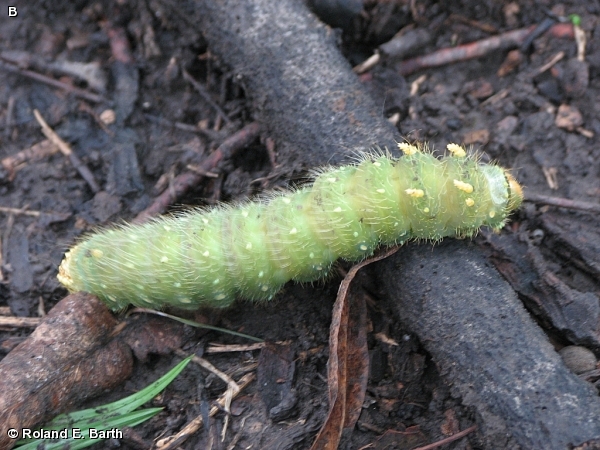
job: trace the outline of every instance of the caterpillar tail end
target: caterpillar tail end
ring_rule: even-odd
[[[59,267],[57,278],[60,283],[71,292],[75,291],[74,284],[74,280],[70,274],[71,270],[70,269],[72,258],[72,249],[66,253],[64,258]]]

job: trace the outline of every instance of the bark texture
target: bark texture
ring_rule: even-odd
[[[600,402],[594,389],[569,371],[542,331],[533,321],[508,283],[500,277],[476,246],[463,242],[449,240],[433,249],[426,245],[408,245],[375,270],[385,292],[394,293],[390,298],[404,326],[416,334],[432,356],[440,370],[466,405],[474,406],[481,419],[477,422],[489,449],[520,448],[564,449],[600,437]]]
[[[95,297],[81,292],[66,297],[54,307],[32,334],[5,357],[0,363],[0,450],[12,447],[15,441],[8,438],[7,432],[11,427],[19,430],[32,427],[62,412],[85,399],[99,394],[120,384],[130,376],[133,364],[131,350],[124,342],[112,339],[110,335],[117,322],[107,308]]]
[[[224,0],[220,1],[198,1],[197,6],[202,28],[211,50],[242,79],[248,95],[253,99],[256,117],[276,139],[280,158],[278,162],[284,167],[306,166],[311,167],[345,162],[358,151],[367,151],[374,146],[386,146],[393,151],[398,136],[393,127],[381,117],[381,107],[377,107],[363,87],[336,46],[336,34],[317,19],[301,1],[251,1]]]

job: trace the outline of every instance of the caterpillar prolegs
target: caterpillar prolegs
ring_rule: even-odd
[[[499,230],[505,223],[510,212],[519,207],[523,197],[521,187],[511,175],[499,166],[482,164],[467,155],[462,146],[448,144],[449,155],[439,159],[420,147],[402,143],[403,157],[397,159],[383,154],[364,155],[357,164],[321,170],[311,185],[256,201],[206,210],[198,209],[171,217],[158,218],[146,224],[117,226],[90,236],[68,251],[59,269],[58,280],[71,291],[86,291],[96,295],[114,309],[121,309],[129,304],[157,308],[168,305],[189,309],[203,306],[226,307],[237,297],[258,300],[271,299],[288,280],[312,281],[324,278],[337,258],[355,262],[370,256],[379,245],[399,244],[411,239],[438,240],[447,236],[471,236],[483,225]]]

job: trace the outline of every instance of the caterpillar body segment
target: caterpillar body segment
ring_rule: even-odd
[[[450,155],[439,159],[419,147],[404,143],[399,145],[405,155],[398,159],[385,155],[365,155],[357,164],[321,170],[310,185],[261,200],[207,210],[199,209],[174,216],[159,218],[145,224],[118,226],[91,235],[68,251],[59,269],[58,280],[71,291],[86,291],[96,295],[117,311],[130,304],[156,308],[170,305],[181,308],[226,307],[237,297],[255,300],[271,299],[288,280],[315,281],[325,277],[336,260],[358,261],[371,255],[378,246],[399,244],[411,239],[438,240],[447,236],[471,236],[483,225],[499,230],[505,223],[510,212],[519,207],[523,197],[521,187],[515,179],[499,166],[481,164],[454,143],[449,146]]]

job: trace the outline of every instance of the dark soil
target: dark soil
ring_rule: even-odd
[[[16,317],[38,317],[67,294],[55,278],[64,251],[80,236],[102,225],[135,219],[189,164],[199,166],[218,145],[254,119],[252,96],[242,81],[211,52],[200,29],[190,22],[192,4],[167,1],[28,2],[18,8],[18,18],[6,18],[9,2],[0,1],[0,61],[17,69],[16,73],[0,66],[0,158],[6,158],[45,140],[32,111],[36,108],[90,170],[101,189],[96,193],[62,153],[28,160],[0,174],[0,207],[15,209],[0,213],[1,246],[0,305]],[[352,65],[360,63],[397,32],[410,25],[429,30],[434,38],[416,52],[420,54],[483,39],[508,30],[539,24],[549,17],[579,14],[588,40],[585,61],[578,60],[575,40],[544,34],[523,50],[521,62],[501,77],[497,72],[506,61],[508,50],[403,76],[399,74],[399,60],[388,59],[360,78],[386,117],[394,118],[399,135],[443,149],[448,141],[471,145],[486,159],[513,169],[514,176],[526,187],[526,193],[598,203],[600,192],[600,112],[596,106],[600,98],[600,6],[597,1],[535,2],[379,2],[366,0],[362,14],[322,11],[323,19],[333,21],[341,50]],[[327,376],[329,325],[339,279],[336,275],[324,285],[289,285],[272,303],[256,305],[240,302],[225,311],[204,311],[195,318],[279,344],[272,352],[280,356],[287,371],[276,389],[253,383],[233,402],[225,442],[220,441],[226,414],[219,413],[183,444],[181,448],[308,448],[328,413]],[[518,293],[557,348],[576,343],[600,352],[598,213],[526,203],[499,237],[485,232],[476,240]],[[389,305],[374,300],[369,306],[370,379],[357,428],[343,439],[344,448],[412,448],[445,438],[476,423],[476,413],[451,392],[428,353],[397,319]],[[219,178],[206,178],[171,205],[172,209],[241,199],[300,180],[311,167],[280,164],[267,133],[219,166]],[[157,417],[129,432],[126,439],[99,444],[96,448],[142,448],[162,436],[173,434],[223,393],[226,384],[204,370],[191,364],[153,404],[166,408]],[[115,400],[147,386],[181,359],[178,355],[140,352],[131,379],[92,404]],[[274,359],[257,350],[204,355],[219,370],[237,377]],[[210,344],[247,344],[245,340],[213,332],[201,332],[185,328],[182,349],[202,355]],[[107,101],[92,101],[17,73],[26,68],[103,96]],[[0,352],[7,353],[30,334],[30,328],[4,328],[0,333]],[[86,79],[49,67],[63,61],[97,64],[97,72]],[[484,448],[480,435],[474,433],[443,448],[463,449]],[[538,70],[561,51],[564,57],[545,71]],[[113,110],[115,122],[100,126],[100,117]],[[188,80],[183,69],[207,91],[203,96]],[[361,280],[373,294],[378,290],[364,275]],[[424,74],[413,94],[410,88]]]

